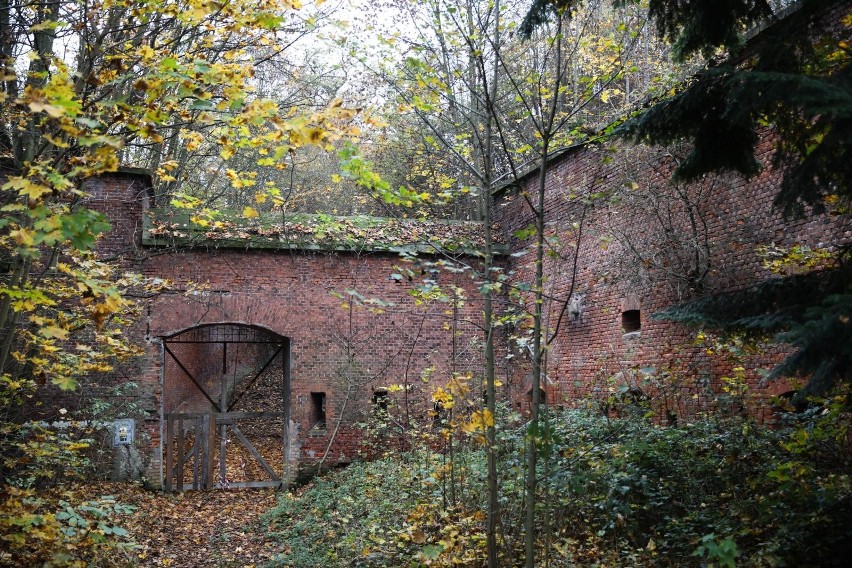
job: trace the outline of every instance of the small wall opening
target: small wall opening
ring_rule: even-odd
[[[326,426],[326,393],[322,392],[310,392],[311,404],[311,427],[315,429],[324,429]]]
[[[441,428],[447,417],[447,410],[444,406],[442,402],[436,401],[433,406],[433,424],[435,428]]]
[[[636,309],[632,309],[630,310],[626,310],[622,312],[622,328],[624,333],[631,333],[641,331],[641,317],[640,310]]]
[[[379,412],[388,413],[388,406],[389,402],[388,391],[384,389],[378,389],[373,392],[372,402],[374,411]]]

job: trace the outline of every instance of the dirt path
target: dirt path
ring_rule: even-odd
[[[247,567],[263,565],[281,551],[281,547],[259,529],[257,522],[262,514],[276,505],[278,495],[272,490],[193,491],[174,494],[167,494],[128,484],[99,483],[87,486],[86,491],[91,497],[107,494],[115,496],[117,500],[137,507],[132,516],[121,519],[121,526],[128,530],[140,548],[134,552],[133,564],[146,567]]]

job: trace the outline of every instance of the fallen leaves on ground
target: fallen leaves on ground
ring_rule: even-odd
[[[143,567],[246,567],[263,565],[281,551],[281,547],[257,523],[261,515],[277,504],[277,495],[272,489],[258,489],[191,491],[169,494],[126,483],[94,483],[77,487],[74,492],[81,501],[106,494],[115,496],[117,500],[136,507],[134,514],[117,520],[129,532],[139,547],[135,552],[134,564]]]

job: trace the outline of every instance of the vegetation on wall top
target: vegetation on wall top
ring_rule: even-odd
[[[253,213],[250,217],[223,212],[215,219],[199,219],[173,209],[153,209],[145,219],[143,244],[153,246],[201,246],[223,248],[243,248],[289,250],[304,250],[440,252],[475,254],[483,245],[483,223],[474,222],[422,219],[401,219],[365,216],[335,216],[324,214],[292,214],[280,212]]]

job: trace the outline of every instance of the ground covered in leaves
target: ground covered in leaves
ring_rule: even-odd
[[[276,505],[277,495],[273,490],[263,489],[220,491],[193,491],[171,494],[145,489],[140,486],[123,483],[96,483],[75,487],[73,493],[80,500],[95,499],[102,495],[112,495],[122,502],[134,506],[135,511],[119,521],[139,547],[127,552],[127,564],[137,566],[169,566],[174,567],[235,566],[244,567],[264,565],[281,552],[282,545],[275,543],[257,523],[261,515]]]
[[[773,429],[759,427],[749,417],[717,415],[666,428],[627,408],[618,420],[593,411],[575,410],[546,414],[536,500],[543,505],[535,518],[537,565],[610,568],[618,566],[698,568],[708,566],[771,568],[781,566],[846,567],[852,550],[852,460],[848,395],[844,392],[800,413],[784,414]],[[483,566],[485,559],[484,508],[487,471],[483,451],[476,440],[453,437],[453,453],[428,445],[353,464],[316,478],[291,494],[258,490],[161,493],[130,484],[56,484],[49,490],[0,487],[0,566],[123,566],[333,568],[347,566],[374,568]],[[498,566],[520,566],[524,559],[524,448],[529,428],[505,407],[497,416],[505,426],[498,434],[501,527],[498,536]]]

